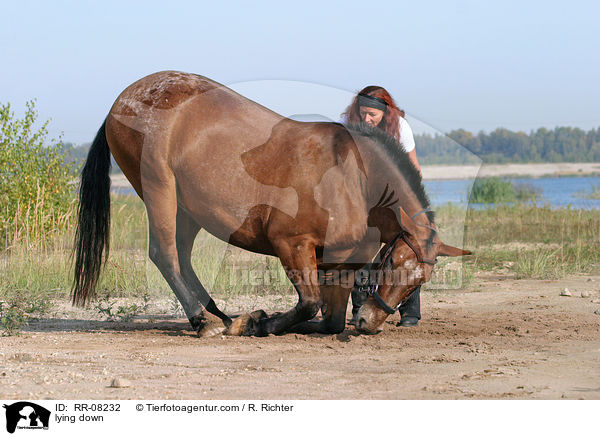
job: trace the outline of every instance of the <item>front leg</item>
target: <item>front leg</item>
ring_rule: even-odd
[[[323,302],[322,310],[323,318],[321,321],[306,321],[293,326],[289,332],[304,334],[316,333],[329,334],[337,334],[344,331],[346,323],[346,315],[348,300],[352,288],[346,283],[340,283],[335,285],[321,285],[321,291]],[[352,275],[350,284],[353,283],[354,275]]]
[[[265,336],[271,334],[282,334],[298,323],[312,319],[318,312],[322,304],[318,280],[315,250],[315,246],[311,239],[306,237],[294,237],[277,240],[273,245],[290,280],[298,293],[299,301],[294,308],[284,313],[275,316],[267,317],[246,316],[235,320],[228,331],[232,335],[242,334],[249,336]]]

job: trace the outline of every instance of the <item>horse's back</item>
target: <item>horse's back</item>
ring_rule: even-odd
[[[233,119],[246,120],[246,125],[253,125],[253,132],[243,132],[256,135],[281,119],[278,115],[241,96],[224,86],[203,76],[175,71],[164,71],[149,75],[133,83],[120,94],[110,110],[106,126],[107,139],[112,153],[116,161],[140,196],[143,196],[141,168],[142,152],[145,160],[152,160],[151,165],[159,165],[161,161],[184,161],[189,150],[190,144],[201,150],[204,154],[213,152],[210,141],[202,141],[202,134],[218,135],[218,131],[223,131]],[[239,131],[243,123],[238,122],[235,130]]]
[[[297,216],[319,216],[325,210],[341,224],[326,238],[346,239],[342,216],[355,215],[352,211],[364,208],[352,193],[345,193],[350,177],[354,177],[351,188],[359,188],[360,157],[356,153],[348,156],[348,136],[343,127],[332,123],[303,123],[287,119],[211,80],[194,74],[167,71],[146,76],[125,89],[115,102],[107,120],[107,139],[115,159],[140,196],[150,195],[152,183],[158,186],[170,177],[176,179],[178,203],[201,225],[221,239],[239,238],[236,244],[255,251],[265,251],[266,234],[258,235],[265,227],[275,208],[293,225]],[[325,238],[327,219],[324,215],[322,220],[312,220],[314,225],[322,229],[321,238]],[[356,237],[365,230],[361,223],[359,228],[349,231]],[[253,240],[258,241],[258,246],[252,246]]]

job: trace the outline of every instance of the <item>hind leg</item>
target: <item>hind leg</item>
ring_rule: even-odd
[[[173,174],[163,168],[153,168],[152,177],[144,177],[143,186],[144,201],[147,211],[149,226],[149,257],[157,267],[179,300],[190,322],[194,328],[202,327],[201,323],[203,308],[197,296],[186,282],[181,272],[176,240],[177,210],[177,197],[175,180]]]
[[[220,318],[227,328],[233,322],[229,317],[219,310],[214,301],[210,296],[199,280],[193,269],[191,262],[191,254],[195,238],[201,228],[183,209],[178,207],[176,223],[176,240],[179,263],[181,273],[185,281],[196,296],[201,306],[206,308],[208,312]],[[201,313],[190,319],[193,328],[198,332],[203,326],[204,322],[204,318]]]

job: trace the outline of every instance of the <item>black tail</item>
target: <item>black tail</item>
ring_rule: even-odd
[[[98,132],[92,144],[84,167],[82,171],[79,196],[78,221],[74,244],[75,258],[74,279],[72,297],[74,305],[83,306],[94,296],[96,286],[100,273],[103,257],[107,258],[109,250],[110,215],[110,178],[109,173],[111,165],[110,152],[106,138],[105,129],[106,119]]]

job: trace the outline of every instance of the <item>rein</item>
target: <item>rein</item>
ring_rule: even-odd
[[[413,222],[415,218],[420,215],[424,213],[432,211],[430,207],[426,207],[428,208],[423,209],[415,214],[411,217],[410,217]]]
[[[434,258],[434,260],[423,258],[420,253],[404,232],[400,232],[388,244],[386,249],[382,256],[378,268],[382,268],[385,264],[392,253],[394,248],[394,245],[398,239],[402,239],[407,246],[412,250],[416,257],[418,262],[430,265],[434,265],[438,262]],[[378,292],[379,283],[371,284],[367,282],[367,283],[361,285],[358,289],[360,292],[364,292],[373,297],[380,307],[388,314],[394,314],[401,306],[404,300],[401,301],[393,308],[385,302]],[[429,206],[411,217],[411,220],[423,213],[430,211]]]

